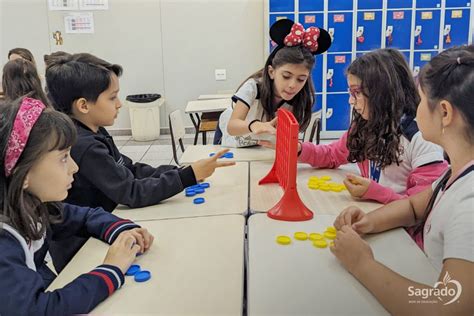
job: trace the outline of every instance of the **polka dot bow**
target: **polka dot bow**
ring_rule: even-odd
[[[290,32],[285,38],[283,43],[287,46],[295,46],[302,45],[307,48],[313,53],[318,50],[318,39],[320,35],[320,29],[316,27],[310,27],[305,30],[301,23],[295,23],[292,27]]]

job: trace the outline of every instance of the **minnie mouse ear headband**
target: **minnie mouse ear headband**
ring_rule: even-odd
[[[329,33],[324,29],[316,27],[310,27],[305,30],[303,26],[299,23],[295,23],[291,20],[287,19],[282,19],[273,24],[270,29],[270,37],[278,46],[273,50],[272,55],[285,46],[289,47],[302,46],[308,49],[314,55],[318,55],[323,53],[328,50],[332,42]]]
[[[27,144],[31,131],[36,122],[45,108],[45,106],[41,101],[26,97],[22,101],[14,121],[13,128],[9,136],[5,156],[5,163],[4,169],[6,177],[10,176],[20,157]]]

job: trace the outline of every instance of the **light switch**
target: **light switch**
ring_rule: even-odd
[[[217,81],[221,81],[226,80],[226,69],[215,69],[215,80]]]

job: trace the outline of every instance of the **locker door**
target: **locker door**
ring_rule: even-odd
[[[353,18],[352,13],[344,12],[332,12],[328,14],[328,32],[331,34],[333,41],[329,51],[334,52],[352,52],[352,46],[353,30],[352,26],[353,22]]]
[[[365,10],[382,9],[383,5],[383,1],[381,0],[359,0],[358,3],[358,10]]]
[[[269,6],[270,8],[270,12],[291,12],[295,11],[295,8],[294,1],[290,0],[270,0]]]
[[[441,0],[417,0],[416,3],[416,7],[419,8],[440,8],[441,6]]]
[[[409,65],[410,61],[410,51],[402,51],[400,52],[404,55],[405,59],[406,60],[408,65]]]
[[[322,94],[316,94],[315,97],[315,102],[312,109],[312,112],[316,112],[322,109]]]
[[[347,91],[347,82],[345,74],[346,69],[350,65],[351,61],[351,54],[328,54],[327,58],[328,58],[326,79],[327,81],[327,92],[343,92]]]
[[[357,51],[367,51],[381,47],[381,37],[382,15],[382,11],[361,11],[363,12],[358,12],[358,16],[356,33],[357,39]]]
[[[314,86],[316,93],[321,93],[322,91],[323,71],[323,56],[319,55],[320,56],[315,56],[315,64],[312,71],[312,78]]]
[[[343,94],[327,94],[326,117],[326,131],[343,131],[348,129],[350,122],[350,112],[351,108],[349,104],[349,95],[345,93]]]
[[[446,0],[446,6],[447,8],[458,7],[470,7],[471,1],[467,0]]]
[[[281,19],[290,19],[294,21],[295,21],[295,17],[294,14],[270,14],[269,17],[269,25],[270,27],[277,21]],[[270,39],[269,49],[270,47],[270,52],[272,51],[276,44],[271,41]]]
[[[299,11],[303,12],[308,11],[324,11],[324,0],[299,0]]]
[[[305,29],[312,26],[319,27],[324,27],[324,14],[322,13],[307,13],[305,14],[300,14],[299,17],[299,22],[303,25]]]
[[[451,47],[469,43],[469,27],[470,9],[447,9],[445,15],[445,22],[443,42],[443,47],[446,49]]]
[[[412,0],[388,0],[387,3],[387,7],[388,9],[403,8],[412,8],[413,2]]]
[[[439,53],[436,51],[426,51],[424,52],[416,52],[414,53],[413,72],[414,77],[417,77],[422,67],[427,63],[435,56]]]
[[[400,49],[410,49],[411,37],[411,30],[412,10],[397,10],[393,11],[389,10],[387,13],[387,26],[385,31],[386,47],[392,47]],[[386,36],[390,34],[391,32],[391,36]]]
[[[416,10],[415,34],[415,38],[413,39],[415,43],[415,50],[422,49],[438,49],[439,43],[440,14],[440,10]],[[422,30],[421,31],[418,36],[418,31]]]
[[[347,0],[328,0],[328,11],[339,11],[343,10],[352,11],[353,9],[353,1]]]

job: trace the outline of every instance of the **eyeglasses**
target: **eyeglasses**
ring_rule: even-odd
[[[352,85],[354,86],[350,86],[348,89],[349,94],[355,99],[357,99],[360,95],[362,92],[362,87],[358,85]]]

